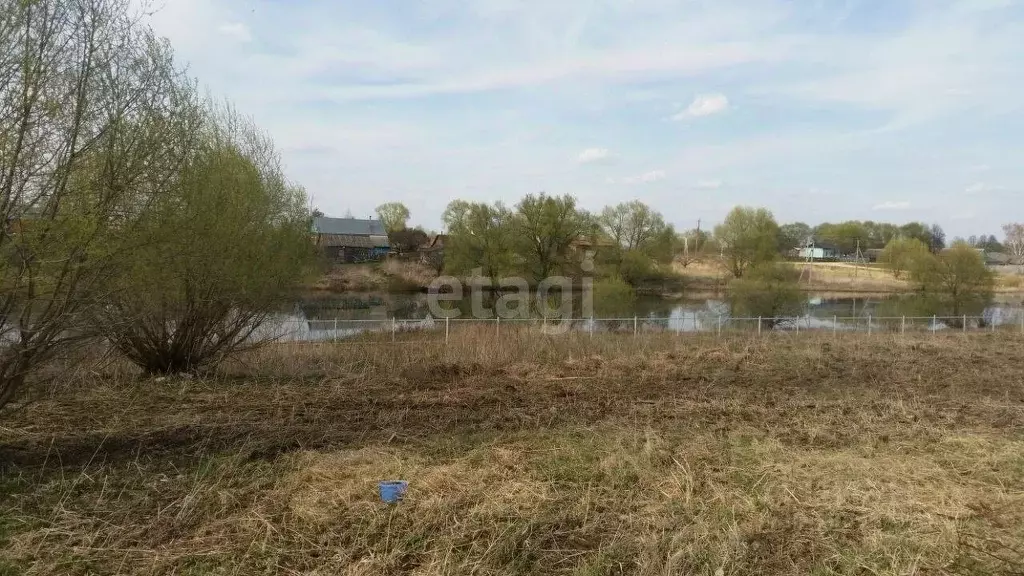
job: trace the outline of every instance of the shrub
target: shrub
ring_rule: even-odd
[[[195,372],[256,341],[256,330],[277,310],[283,297],[300,282],[315,257],[308,235],[304,192],[283,179],[270,144],[253,129],[230,114],[222,118],[210,118],[198,150],[183,167],[175,189],[151,208],[135,233],[136,250],[126,259],[124,272],[119,279],[121,286],[95,320],[104,335],[122,353],[148,373]]]
[[[782,263],[764,263],[749,269],[744,276],[731,282],[729,295],[734,315],[751,318],[762,317],[770,328],[779,322],[779,318],[799,316],[803,312],[804,297],[798,286],[799,274],[793,267]]]

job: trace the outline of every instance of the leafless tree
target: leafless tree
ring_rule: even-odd
[[[1004,244],[1005,248],[1009,251],[1012,256],[1019,259],[1024,258],[1024,223],[1010,223],[1003,226],[1003,230],[1006,236]]]
[[[0,0],[0,219],[0,376],[0,408],[10,402],[37,368],[62,347],[80,340],[91,332],[85,323],[90,309],[101,304],[112,288],[108,281],[133,248],[124,241],[138,216],[169,186],[190,146],[190,125],[197,115],[181,112],[194,109],[194,90],[174,67],[169,47],[152,36],[128,0]]]

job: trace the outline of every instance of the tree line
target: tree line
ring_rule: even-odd
[[[0,266],[0,408],[14,400],[27,384],[53,375],[47,364],[58,352],[67,356],[84,346],[122,356],[149,373],[195,372],[211,368],[233,351],[259,339],[258,328],[314,264],[304,190],[287,179],[270,139],[229,106],[200,97],[195,84],[175,62],[168,43],[153,36],[130,0],[4,0],[0,28]]]
[[[798,249],[812,244],[830,244],[843,254],[855,254],[857,250],[879,250],[878,260],[898,279],[908,280],[930,305],[930,312],[956,315],[979,311],[990,295],[995,281],[980,252],[996,246],[992,238],[970,241],[957,239],[948,247],[942,227],[915,222],[899,225],[866,221],[824,223],[814,227],[801,223],[779,225],[771,212],[765,208],[735,207],[711,233],[697,229],[678,233],[659,212],[638,201],[625,202],[593,213],[580,209],[574,196],[526,195],[516,206],[454,200],[444,211],[443,220],[448,236],[443,269],[452,275],[480,275],[494,279],[513,274],[538,281],[553,274],[579,275],[586,251],[594,257],[592,271],[607,290],[620,294],[647,280],[673,274],[672,266],[702,260],[714,262],[733,277],[730,288],[735,313],[777,318],[797,313],[804,303],[798,285],[799,269],[783,262]],[[377,210],[391,233],[407,233],[408,209],[390,202]],[[1024,225],[1006,225],[1007,240],[998,248],[1024,246]]]

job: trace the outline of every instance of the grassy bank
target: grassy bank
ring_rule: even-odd
[[[1019,367],[1024,339],[1005,335],[933,336],[920,340],[788,334],[758,340],[685,337],[548,336],[472,329],[453,331],[450,345],[369,341],[332,345],[279,345],[251,353],[214,376],[200,379],[140,380],[117,362],[91,366],[0,421],[0,574],[704,574],[1020,574],[1024,567],[1024,378]],[[411,481],[407,501],[390,508],[376,501],[375,482],[392,477]]]
[[[894,279],[890,272],[877,265],[862,265],[858,267],[847,263],[818,263],[810,264],[811,275],[801,277],[801,288],[808,291],[843,293],[889,293],[910,292],[913,288],[907,281]],[[688,285],[696,289],[718,291],[727,289],[731,276],[725,274],[719,265],[708,263],[693,263],[684,268],[677,265],[676,271],[688,281]],[[790,264],[798,270],[803,270],[806,264],[794,262]]]
[[[897,279],[884,266],[877,264],[863,264],[859,266],[843,262],[817,262],[809,264],[802,262],[791,262],[793,268],[805,272],[801,277],[801,288],[806,291],[840,293],[872,293],[877,294],[907,293],[915,290],[914,285],[905,278]],[[731,276],[725,273],[721,267],[713,263],[693,263],[685,267],[676,264],[675,272],[681,276],[688,289],[713,292],[726,290]],[[1024,277],[1011,274],[997,274],[995,280],[995,293],[1019,293],[1024,291]]]
[[[309,286],[310,290],[334,293],[355,292],[373,292],[412,293],[426,291],[431,282],[437,277],[436,271],[417,262],[394,260],[387,260],[379,263],[351,264],[337,264],[332,266],[319,278]]]

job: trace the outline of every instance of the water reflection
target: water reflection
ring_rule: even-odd
[[[1024,295],[1000,296],[968,315],[966,327],[962,317],[953,318],[930,312],[929,304],[912,295],[851,296],[847,295],[808,294],[803,314],[773,326],[753,318],[734,318],[728,302],[715,296],[668,299],[647,297],[635,298],[624,307],[621,302],[610,305],[595,304],[595,322],[578,318],[580,307],[577,301],[573,308],[576,319],[571,322],[571,329],[588,332],[708,332],[736,330],[779,330],[889,331],[1000,328],[1024,326]],[[370,330],[399,334],[408,330],[442,329],[446,321],[431,315],[425,295],[377,295],[353,294],[334,297],[320,297],[304,300],[282,315],[278,329],[284,328],[292,339],[309,341],[346,338]],[[537,309],[521,310],[498,321],[493,314],[495,298],[489,295],[482,302],[489,314],[483,315],[499,324],[519,322],[540,318],[543,314]],[[461,312],[460,318],[449,321],[455,326],[474,319],[472,302],[466,298],[450,304]]]

